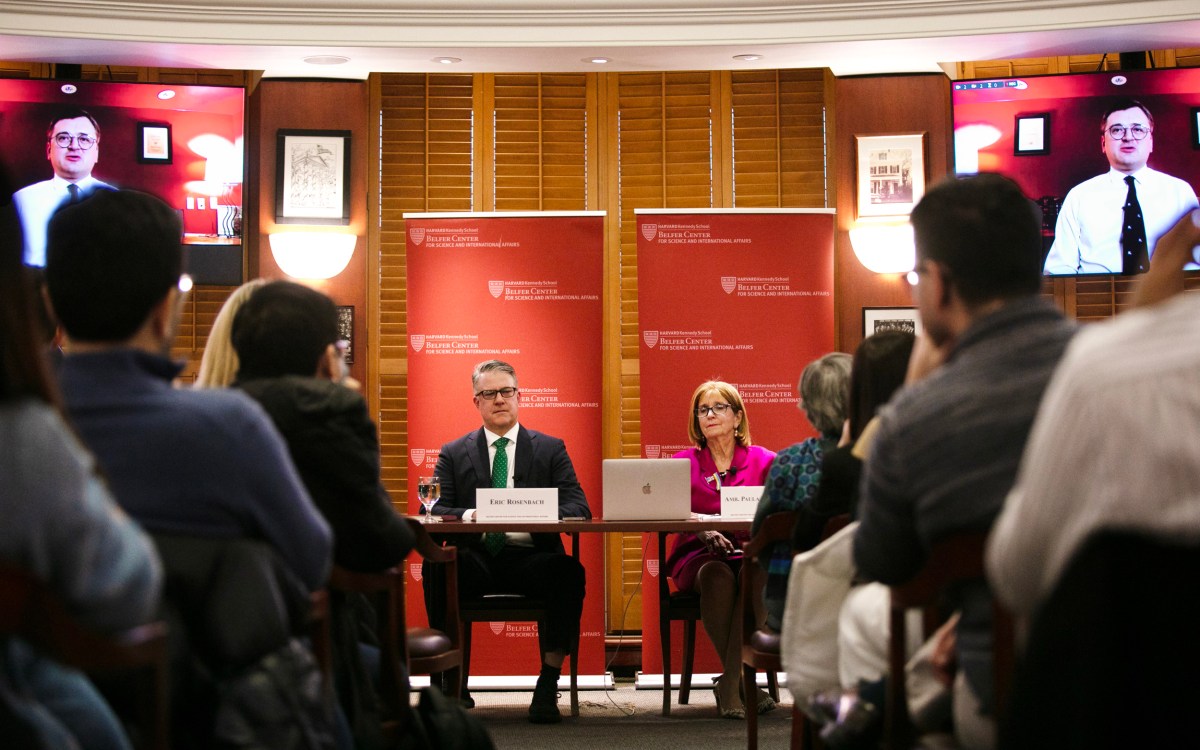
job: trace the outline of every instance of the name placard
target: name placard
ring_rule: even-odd
[[[721,491],[721,514],[722,518],[745,519],[753,519],[764,490],[764,486],[722,486]]]
[[[494,521],[558,521],[558,488],[513,488],[511,489],[477,489],[476,494],[476,520],[481,522]]]

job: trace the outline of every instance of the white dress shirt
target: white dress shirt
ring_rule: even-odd
[[[12,197],[20,215],[24,237],[24,263],[33,266],[45,266],[45,258],[47,225],[54,212],[69,199],[69,182],[56,175],[51,179],[29,185],[15,192]],[[89,176],[75,183],[84,195],[96,189],[116,189],[112,186]]]
[[[1128,190],[1124,173],[1111,169],[1106,173],[1078,184],[1068,192],[1058,216],[1054,243],[1049,252],[1043,269],[1046,274],[1122,273],[1121,240],[1123,209]],[[1133,174],[1145,225],[1148,254],[1152,257],[1157,240],[1185,213],[1198,205],[1196,193],[1187,182],[1146,167]],[[1188,268],[1200,267],[1190,264]]]

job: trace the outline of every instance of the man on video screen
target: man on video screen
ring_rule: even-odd
[[[1133,99],[1121,99],[1108,108],[1101,118],[1101,147],[1111,167],[1108,172],[1080,183],[1068,192],[1058,216],[1054,243],[1049,251],[1044,268],[1045,274],[1136,273],[1146,272],[1157,240],[1185,213],[1198,205],[1196,193],[1187,182],[1147,167],[1147,161],[1153,150],[1154,118],[1145,105]]]
[[[72,109],[60,113],[50,122],[46,134],[46,155],[55,172],[52,178],[25,187],[15,193],[13,198],[20,214],[25,241],[24,262],[28,265],[41,266],[45,264],[46,227],[51,216],[63,203],[76,202],[96,190],[114,190],[113,186],[96,179],[91,175],[99,156],[100,128],[94,117],[83,109]]]

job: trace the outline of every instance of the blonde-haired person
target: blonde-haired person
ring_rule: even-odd
[[[749,537],[744,533],[728,536],[716,530],[678,536],[664,566],[679,591],[699,591],[703,626],[722,661],[723,671],[713,688],[719,714],[725,718],[744,718],[745,711],[740,693],[741,657],[741,617],[737,602],[741,544]],[[675,454],[674,458],[687,458],[691,463],[691,511],[701,514],[718,514],[720,510],[720,491],[722,486],[761,486],[775,453],[752,444],[748,419],[741,396],[734,386],[723,381],[711,380],[701,384],[694,392],[690,403],[688,433],[694,447]],[[776,707],[770,697],[760,691],[754,698],[755,709],[761,713]]]
[[[239,360],[231,342],[231,331],[234,318],[238,310],[254,291],[266,283],[265,279],[258,278],[245,283],[233,291],[219,311],[207,340],[194,386],[196,388],[221,388],[228,387],[236,377],[239,367]]]

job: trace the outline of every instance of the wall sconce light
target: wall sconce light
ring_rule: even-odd
[[[302,279],[329,279],[341,273],[347,266],[353,254],[357,241],[357,236],[353,234],[301,230],[273,233],[269,235],[272,254],[280,269],[289,276]]]
[[[880,221],[859,220],[849,231],[850,241],[857,258],[868,269],[877,273],[907,273],[915,267],[915,247],[912,227],[905,218]]]

